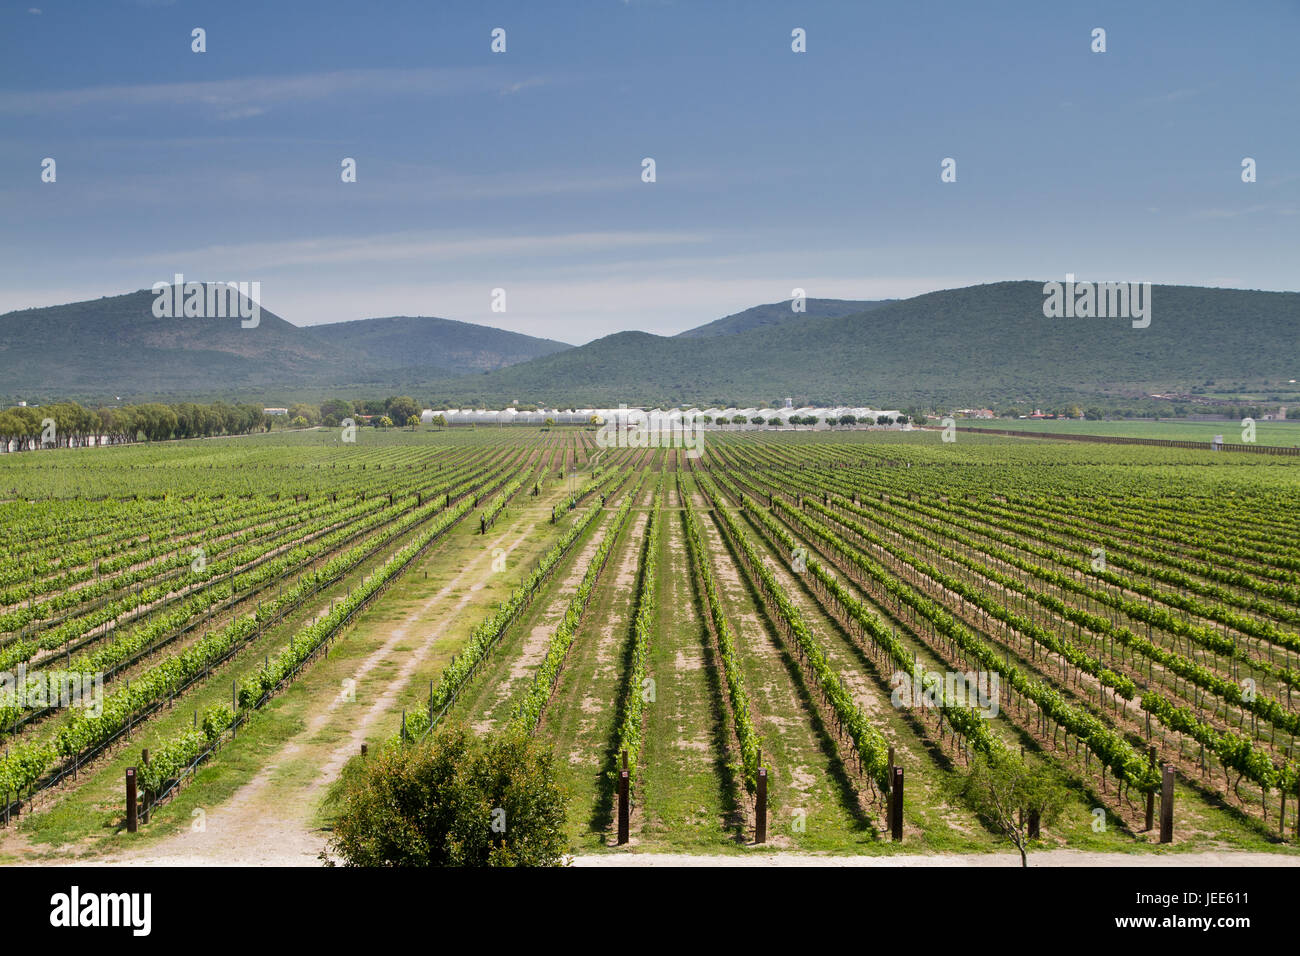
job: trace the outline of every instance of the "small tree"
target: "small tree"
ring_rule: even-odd
[[[764,425],[766,420],[762,415],[752,417],[750,420],[753,424],[760,425]]]
[[[446,726],[418,745],[391,744],[367,760],[358,773],[345,777],[341,809],[334,822],[332,846],[347,866],[558,866],[566,849],[566,796],[558,784],[555,756],[522,731],[510,730],[482,739],[463,726]]]
[[[431,424],[438,427],[447,427],[448,424],[444,414],[438,414],[433,417]]]
[[[393,421],[405,423],[411,415],[419,416],[421,407],[409,396],[396,396],[390,398],[386,401],[384,411]]]
[[[291,420],[300,417],[304,419],[310,424],[320,421],[320,409],[316,406],[301,402],[292,404],[289,409],[288,413]]]
[[[850,426],[856,424],[857,420],[856,415],[849,413],[847,413],[840,416],[839,421],[840,424]]]
[[[344,418],[352,417],[354,413],[352,403],[346,400],[338,399],[332,399],[323,403],[320,407],[322,423],[328,426],[338,426]]]
[[[417,415],[410,415],[406,420],[406,424],[411,430],[415,430],[420,424],[420,417]]]
[[[1023,867],[1027,866],[1028,826],[1031,818],[1037,814],[1040,825],[1051,825],[1057,820],[1066,802],[1066,792],[1042,765],[1029,765],[1023,759],[1004,752],[999,752],[992,756],[977,754],[966,774],[956,776],[949,784],[953,794],[963,800],[988,824],[1011,841],[1020,853]]]

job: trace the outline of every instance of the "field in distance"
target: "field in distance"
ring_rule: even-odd
[[[1066,434],[1076,434],[1209,442],[1221,434],[1226,444],[1242,444],[1243,426],[1239,420],[1221,421],[1160,420],[1148,419],[1094,421],[1074,419],[1038,419],[959,419],[957,423],[961,426]],[[1261,445],[1300,446],[1300,421],[1270,421],[1255,421],[1256,443]]]

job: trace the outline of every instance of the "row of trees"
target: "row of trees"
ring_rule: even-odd
[[[299,402],[289,406],[287,417],[267,415],[261,405],[220,403],[204,404],[189,402],[170,404],[155,403],[91,408],[68,402],[39,406],[22,406],[0,411],[0,442],[4,442],[2,450],[29,450],[44,447],[73,447],[103,443],[117,444],[132,442],[245,434],[269,430],[278,423],[300,428],[317,425],[337,427],[346,419],[368,418],[375,427],[418,426],[422,407],[410,396],[394,396],[383,399],[361,400],[330,399],[318,405]],[[441,415],[433,423],[447,425]]]
[[[412,417],[418,425],[422,408],[411,396],[392,396],[384,399],[359,399],[355,400],[331,399],[316,405],[301,402],[292,404],[287,411],[290,423],[298,426],[321,425],[336,427],[346,419],[364,417],[373,419],[388,418],[388,428],[393,424],[410,425]]]
[[[6,449],[27,450],[45,447],[74,447],[106,441],[115,444],[144,440],[157,441],[170,439],[242,434],[269,429],[271,421],[260,406],[248,404],[232,405],[221,402],[205,405],[186,403],[171,405],[157,403],[92,409],[69,402],[35,407],[16,407],[0,412],[0,440]]]
[[[1077,404],[1071,404],[1052,407],[1040,408],[1030,405],[1006,405],[994,410],[997,418],[1014,418],[1031,415],[1038,411],[1042,411],[1046,415],[1058,418],[1070,418],[1074,419],[1085,418],[1092,420],[1102,418],[1104,414],[1100,408],[1092,407],[1086,411]]]

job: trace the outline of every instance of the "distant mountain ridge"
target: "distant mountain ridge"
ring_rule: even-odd
[[[662,336],[618,332],[580,347],[446,385],[436,392],[451,401],[559,401],[596,405],[616,403],[749,405],[789,397],[810,404],[962,404],[1144,396],[1148,390],[1197,387],[1212,382],[1248,387],[1300,378],[1295,343],[1300,340],[1300,293],[1156,285],[1152,289],[1151,326],[1139,330],[1122,318],[1046,318],[1042,281],[1009,281],[930,293],[848,314],[819,317],[794,314],[779,322],[753,323],[701,350],[697,335]]]
[[[499,329],[444,318],[398,316],[364,319],[311,326],[304,329],[316,339],[365,354],[375,368],[387,371],[416,369],[456,371],[487,371],[519,363],[539,356],[572,348],[569,344]]]
[[[281,404],[287,396],[410,394],[429,404],[503,406],[514,400],[556,406],[634,404],[754,405],[790,396],[799,404],[963,405],[1144,396],[1151,392],[1185,392],[1215,387],[1237,392],[1290,387],[1284,384],[1300,377],[1300,293],[1154,285],[1150,327],[1134,329],[1128,319],[1045,318],[1043,282],[1012,281],[945,290],[896,301],[807,300],[807,312],[793,312],[788,301],[757,306],[670,337],[627,330],[577,346],[452,320],[398,316],[299,328],[263,308],[257,329],[241,329],[239,320],[161,319],[153,317],[151,291],[0,315],[0,399],[104,401],[225,397]]]
[[[377,390],[494,369],[571,347],[567,344],[488,327],[439,318],[391,317],[308,327],[295,326],[263,307],[255,328],[242,328],[239,318],[160,318],[153,315],[154,292],[141,291],[58,306],[22,310],[0,315],[0,398],[9,400],[66,398],[95,401],[122,397],[271,396],[287,390],[349,387]]]

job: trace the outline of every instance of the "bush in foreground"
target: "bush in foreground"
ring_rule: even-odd
[[[565,848],[565,797],[557,783],[554,756],[525,733],[510,730],[482,739],[463,726],[445,727],[418,745],[390,745],[371,757],[346,790],[334,827],[333,849],[348,866],[545,866],[560,864]]]
[[[949,784],[951,795],[961,798],[993,829],[1010,840],[1020,854],[1022,867],[1027,866],[1027,853],[1030,843],[1028,822],[1031,816],[1037,815],[1042,826],[1051,826],[1059,818],[1067,799],[1067,794],[1051,774],[1042,766],[1029,764],[1023,759],[999,751],[993,755],[976,755],[967,773],[956,775]]]

